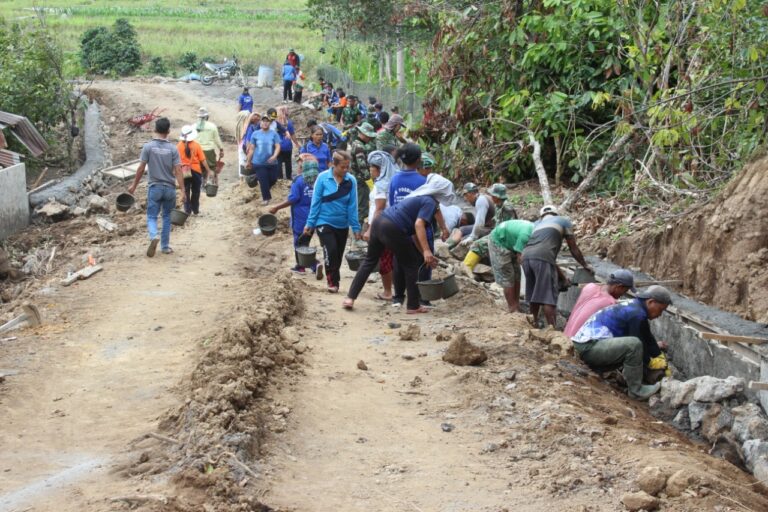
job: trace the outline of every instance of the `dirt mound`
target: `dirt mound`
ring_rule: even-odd
[[[474,366],[479,365],[486,361],[488,357],[485,351],[467,341],[464,334],[460,333],[454,337],[442,359],[449,363],[460,366]]]
[[[682,279],[683,292],[703,302],[741,315],[750,320],[764,323],[768,322],[768,234],[764,228],[768,220],[768,158],[764,158],[746,166],[712,202],[682,217],[679,222],[660,227],[652,232],[644,232],[623,238],[609,249],[609,258],[618,264],[639,267],[660,279]]]
[[[255,485],[259,475],[256,462],[261,453],[261,442],[268,428],[279,431],[283,428],[288,411],[275,409],[264,401],[264,393],[274,374],[300,365],[305,348],[294,329],[286,326],[287,319],[293,317],[301,310],[300,297],[289,277],[282,276],[257,291],[251,302],[256,305],[246,309],[244,314],[230,323],[213,342],[183,387],[187,397],[182,405],[168,412],[160,421],[161,434],[151,434],[137,441],[137,446],[150,438],[155,443],[150,449],[142,451],[132,463],[119,470],[126,475],[167,473],[180,491],[173,503],[169,503],[163,510],[230,510],[270,510],[259,502]]]

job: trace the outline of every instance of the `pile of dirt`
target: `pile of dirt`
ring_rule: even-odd
[[[268,429],[279,431],[285,428],[285,417],[289,411],[270,406],[265,399],[265,391],[275,374],[298,369],[302,362],[306,347],[300,340],[295,328],[285,326],[288,320],[298,314],[302,308],[300,296],[289,276],[281,276],[258,290],[251,299],[254,306],[246,308],[242,317],[232,320],[212,343],[183,387],[187,398],[182,405],[168,412],[160,421],[161,434],[152,434],[137,441],[137,446],[145,445],[132,462],[119,470],[127,476],[167,474],[177,487],[177,498],[163,506],[162,510],[196,511],[201,510],[270,510],[260,503],[255,483],[260,476],[256,462],[261,454],[262,439]],[[156,501],[149,506],[159,506]]]
[[[609,249],[608,257],[616,263],[625,266],[636,266],[660,279],[679,279],[683,281],[683,292],[707,304],[742,315],[746,319],[768,324],[768,233],[764,228],[768,220],[768,158],[764,158],[746,166],[712,202],[682,216],[678,222],[659,227],[651,232],[645,231],[622,238]]]

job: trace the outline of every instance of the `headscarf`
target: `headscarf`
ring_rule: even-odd
[[[428,195],[434,197],[440,203],[446,206],[453,204],[456,200],[453,184],[447,179],[435,173],[431,173],[427,177],[425,184],[424,184],[409,194],[407,197],[426,196]]]
[[[316,160],[307,160],[302,163],[302,173],[301,175],[305,183],[308,187],[312,188],[319,173],[319,169],[318,164]]]
[[[374,183],[375,188],[381,193],[386,193],[388,194],[390,182],[399,169],[394,159],[390,154],[379,150],[371,152],[368,157],[368,161],[369,165],[374,165],[380,169],[380,174]]]

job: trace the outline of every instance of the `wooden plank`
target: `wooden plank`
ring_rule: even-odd
[[[72,274],[71,274],[61,281],[62,286],[68,286],[79,280],[87,279],[104,268],[100,265],[95,265],[86,267]]]
[[[768,339],[724,334],[702,332],[701,337],[705,339],[714,340],[729,343],[761,344],[768,344]]]
[[[644,287],[653,285],[670,286],[681,286],[683,282],[682,280],[657,280],[653,281],[635,281],[635,287]]]
[[[768,390],[768,382],[760,382],[750,381],[748,385],[749,389],[758,390]]]

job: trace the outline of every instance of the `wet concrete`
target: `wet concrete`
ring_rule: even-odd
[[[73,206],[76,200],[76,193],[81,187],[82,181],[95,172],[104,167],[106,159],[104,148],[102,144],[102,134],[99,105],[95,102],[91,102],[85,113],[85,119],[83,132],[86,160],[82,166],[71,175],[61,181],[42,190],[29,194],[30,207],[35,208],[47,202],[52,198],[61,203]]]
[[[768,326],[745,320],[734,314],[711,307],[678,294],[672,288],[673,306],[659,318],[650,322],[656,338],[669,342],[669,356],[673,364],[688,378],[706,375],[722,378],[734,376],[743,378],[747,381],[768,381],[768,345],[725,344],[701,338],[700,332],[711,332],[704,327],[696,324],[696,319],[716,327],[717,332],[768,339]],[[612,272],[622,267],[596,257],[588,257],[588,261],[594,268],[599,281],[605,281]],[[565,316],[569,314],[579,295],[580,288],[572,288],[567,292],[561,293],[558,307]],[[763,409],[768,410],[768,391],[755,392],[746,389],[747,397],[761,402]],[[639,272],[633,272],[636,280],[654,280],[653,276]],[[695,320],[686,319],[687,315],[693,316]]]

